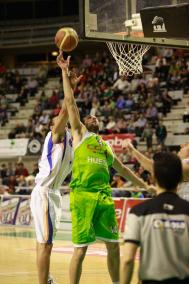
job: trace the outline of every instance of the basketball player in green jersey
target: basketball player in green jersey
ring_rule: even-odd
[[[96,238],[103,240],[107,248],[107,260],[109,273],[113,283],[119,283],[119,256],[120,258],[118,235],[118,229],[113,200],[111,196],[111,188],[109,183],[110,179],[109,168],[112,166],[122,176],[130,180],[134,183],[142,187],[147,187],[144,181],[135,176],[130,169],[124,166],[113,153],[111,147],[98,135],[99,127],[99,123],[96,117],[90,115],[86,117],[83,124],[80,119],[78,110],[70,83],[68,70],[70,57],[65,61],[61,53],[56,60],[62,70],[64,93],[72,131],[73,139],[74,159],[72,171],[72,175],[70,201],[72,220],[72,238],[74,245],[74,251],[70,265],[70,283],[75,284],[79,283],[82,270],[82,264],[89,244],[95,242]]]

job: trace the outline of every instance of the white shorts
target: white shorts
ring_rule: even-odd
[[[36,185],[33,190],[31,194],[31,200],[30,204],[32,215],[33,215],[34,223],[36,234],[37,241],[40,243],[46,243],[50,244],[52,243],[59,225],[62,211],[62,198],[59,190],[52,190],[48,188]]]

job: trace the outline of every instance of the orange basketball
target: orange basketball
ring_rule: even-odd
[[[63,28],[60,28],[57,32],[55,36],[55,43],[56,45],[59,49],[60,50],[68,52],[73,50],[75,49],[77,45],[79,40],[78,37],[77,32],[72,28],[67,27]]]

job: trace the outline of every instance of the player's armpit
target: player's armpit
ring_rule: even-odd
[[[82,122],[81,124],[81,128],[77,129],[72,129],[73,144],[73,148],[75,149],[81,141],[86,133],[87,131],[87,130],[84,124]]]

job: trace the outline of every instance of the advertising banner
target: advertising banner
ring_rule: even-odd
[[[114,198],[114,203],[116,214],[116,216],[118,224],[119,232],[121,227],[121,226],[124,214],[123,215],[124,211],[124,205],[125,201],[124,199],[120,199],[116,198],[115,200]]]
[[[1,202],[0,211],[0,224],[7,224],[14,225],[15,223],[16,216],[18,207],[19,205],[19,197],[15,197],[9,196],[11,197],[3,197]]]
[[[30,207],[30,200],[29,196],[28,198],[21,197],[19,201],[19,205],[16,218],[16,225],[27,225],[27,226],[31,225],[32,221],[32,217]]]
[[[103,140],[107,141],[111,145],[115,152],[116,153],[122,153],[123,149],[123,143],[125,139],[128,139],[133,140],[135,138],[135,134],[131,134],[127,133],[129,134],[114,134],[104,135],[102,136]]]
[[[31,212],[30,207],[30,196],[0,196],[0,224],[14,225],[23,226],[31,226],[33,225]],[[117,198],[113,198],[115,206],[116,216],[120,233],[124,232],[126,220],[128,214],[132,207],[141,203],[147,199],[137,199]],[[62,216],[60,224],[59,229],[71,231],[71,219],[69,194],[63,196],[63,201]]]

